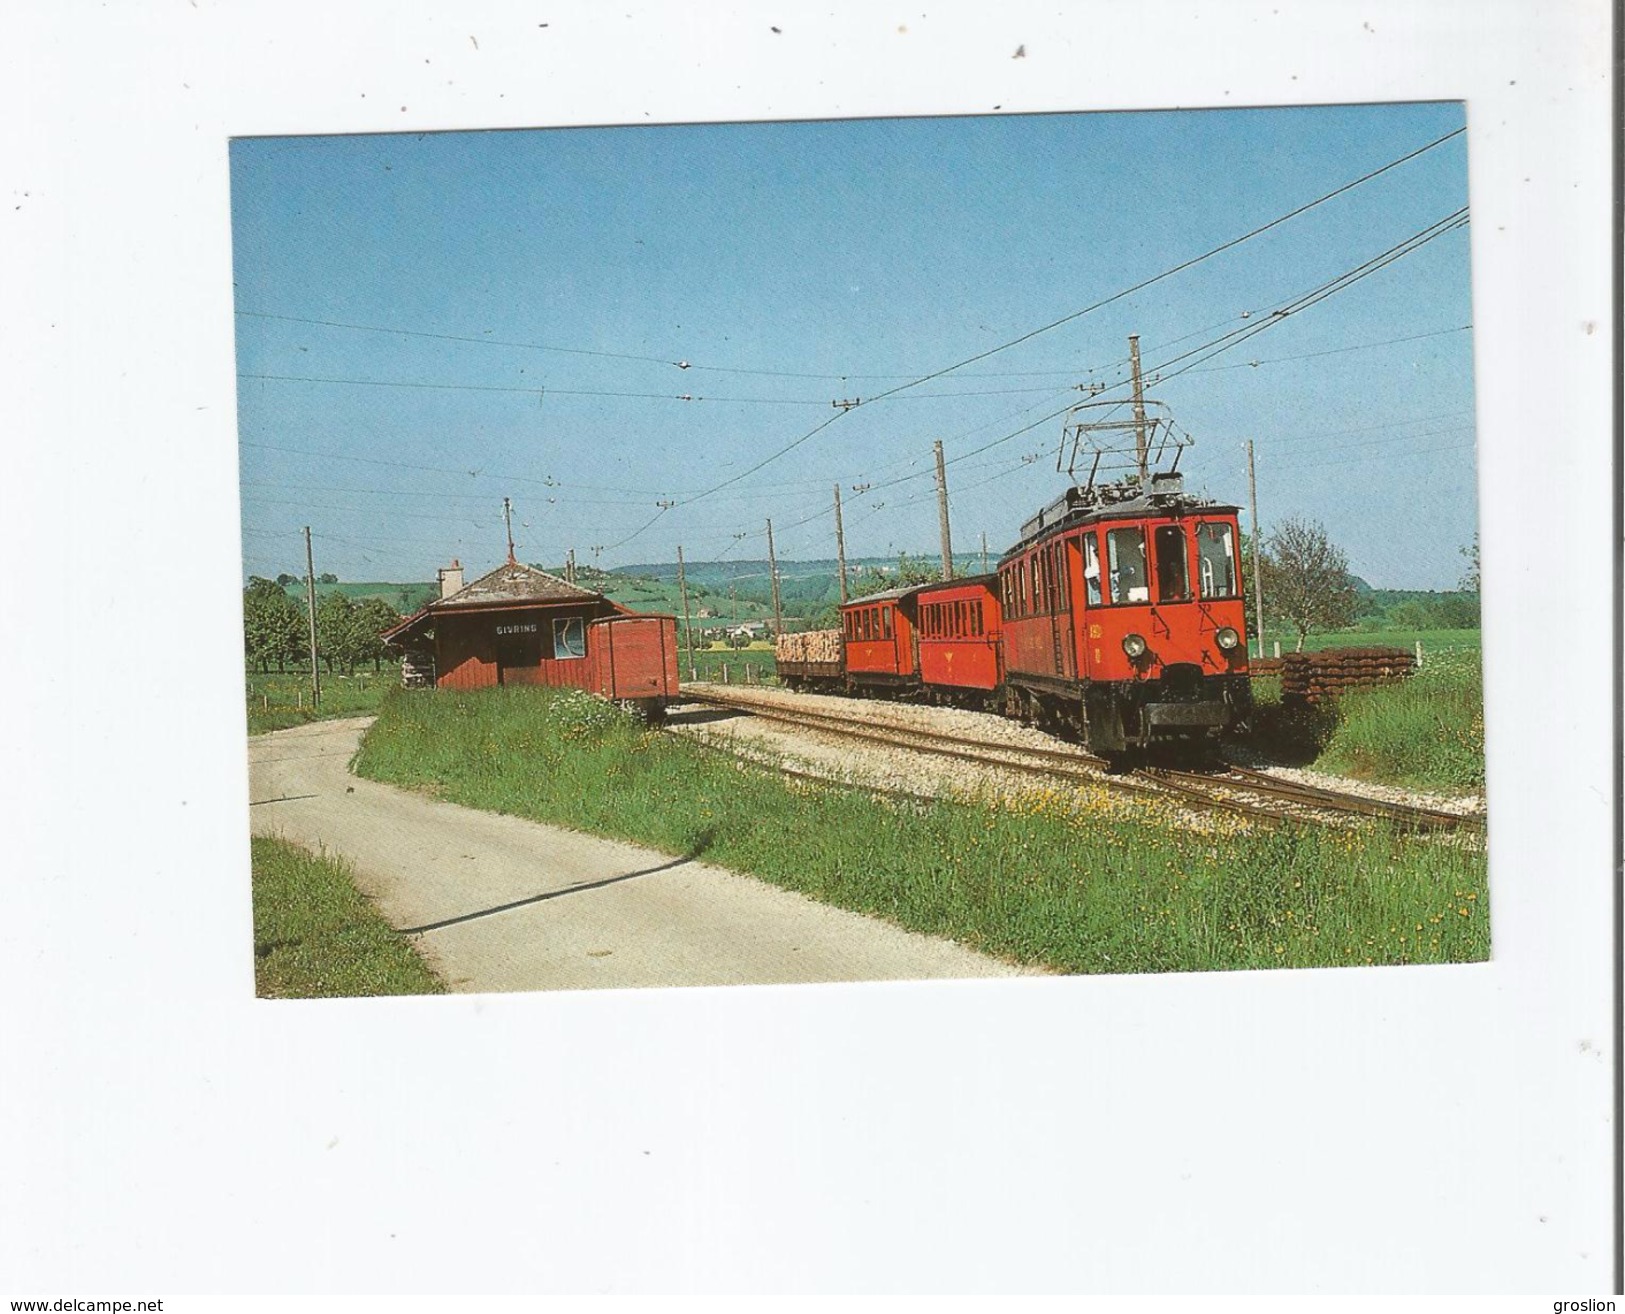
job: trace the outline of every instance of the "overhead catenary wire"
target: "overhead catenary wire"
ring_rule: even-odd
[[[1127,296],[1260,235],[1296,216],[1388,171],[1460,134],[1458,129],[1397,159],[1262,225],[1160,273],[1029,332],[938,370],[918,376],[861,404],[868,405],[875,401],[898,396],[932,380],[960,370],[965,366],[1020,344],[1061,325],[1072,321],[1096,309]],[[687,505],[740,482],[811,438],[848,412],[838,409],[818,425],[775,453],[721,482],[698,492],[680,495],[677,505]],[[1165,369],[1169,363],[1181,363],[1189,356],[1192,363],[1185,365],[1185,369],[1194,368],[1196,364],[1213,357],[1279,322],[1273,318],[1240,330],[1233,330],[1234,340],[1227,343],[1225,339],[1233,335],[1225,335],[1159,366],[1155,370]],[[355,457],[333,453],[304,452],[299,454],[398,466],[400,468],[425,470],[437,473],[497,478],[507,478],[507,476],[487,475],[481,470],[459,471],[444,467],[416,466],[410,463],[382,461],[377,458]],[[373,380],[355,380],[360,383],[381,386],[444,386],[482,391],[511,391],[534,395],[544,395],[549,391],[564,392],[567,390],[542,388],[529,389],[515,388],[497,388],[486,385],[419,385]],[[1064,412],[1065,407],[990,443],[954,458],[955,463],[996,446],[1032,429]],[[634,540],[660,519],[669,508],[661,508],[645,522],[610,547],[619,547]],[[493,345],[504,345],[487,336],[467,337],[459,335],[414,332],[408,336],[438,337],[454,341],[465,341]],[[596,352],[581,350],[578,354],[670,364],[677,362],[664,362],[655,357],[641,357],[628,353]],[[378,329],[372,326],[350,325],[338,321],[300,320],[297,322],[328,323],[335,327],[358,328],[370,331],[393,332],[398,330]],[[554,481],[522,476],[511,476],[519,482],[550,487],[559,486]],[[262,314],[261,318],[293,320],[297,317]],[[922,477],[926,472],[922,471],[917,475],[904,475],[896,482],[915,477]],[[292,451],[296,449],[276,448],[269,444],[259,444],[271,450]],[[634,394],[663,399],[668,394]],[[938,394],[920,393],[919,397],[930,397]],[[534,346],[538,344],[516,344],[507,345]],[[1311,301],[1299,308],[1304,308],[1315,303]],[[1011,472],[1021,467],[1012,465]],[[800,376],[805,377],[832,377],[828,376]],[[958,394],[940,394],[944,396],[952,396]],[[1322,295],[1332,295],[1328,290]],[[809,516],[807,522],[817,517]],[[1186,372],[1182,368],[1175,373]],[[791,372],[780,372],[789,376]],[[300,376],[279,376],[291,378]],[[1350,282],[1358,280],[1350,277]]]
[[[1291,316],[1312,307],[1368,277],[1448,232],[1458,229],[1467,223],[1468,207],[1462,207],[1292,300],[1260,322],[1229,332],[1163,362],[1148,372],[1157,376],[1158,383],[1165,382],[1281,323]],[[954,459],[951,464],[992,449],[1067,413],[1073,407],[1071,401],[1067,405]],[[1183,361],[1192,362],[1171,373],[1166,372],[1168,366]],[[887,483],[896,484],[918,476],[909,475]],[[1105,390],[1125,386],[1126,381],[1119,381]],[[1006,474],[1014,472],[1020,466],[1012,466]],[[1128,399],[1124,397],[1119,405],[1127,405]]]
[[[1466,129],[1457,129],[1238,236],[1230,239],[1161,272],[1010,340],[883,392],[863,404],[868,405],[932,380],[1025,342],[1145,289],[1255,238],[1431,150],[1463,133]],[[743,472],[685,500],[689,503],[715,494],[781,458],[810,440],[848,412],[842,409]]]

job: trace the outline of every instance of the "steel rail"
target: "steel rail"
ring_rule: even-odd
[[[767,721],[775,721],[841,737],[878,743],[884,746],[961,760],[988,768],[1100,786],[1146,796],[1167,798],[1170,793],[1180,795],[1184,801],[1215,811],[1224,811],[1273,824],[1302,819],[1291,814],[1162,782],[1145,783],[1087,768],[1105,766],[1104,761],[1084,754],[1001,744],[928,730],[889,725],[882,728],[836,714],[792,709],[707,693],[685,693],[686,700],[733,708]],[[997,754],[1037,757],[1041,762],[1012,761]],[[904,741],[911,738],[924,742],[913,744]]]
[[[1232,798],[1225,791],[1265,795],[1300,808],[1386,821],[1420,831],[1483,829],[1483,817],[1392,802],[1274,778],[1264,773],[1225,762],[1223,775],[1160,767],[1139,767],[1133,773],[1161,790],[1209,807],[1272,820],[1308,820],[1299,813],[1282,812]],[[895,735],[910,736],[932,746],[917,750],[1031,774],[1049,774],[1143,793],[1154,792],[1119,775],[1106,775],[1101,770],[1110,764],[1087,752],[1004,744],[922,728],[886,725],[891,734],[876,732],[877,722],[861,722],[849,715],[761,702],[746,696],[690,688],[684,695],[697,701],[841,735],[895,745]],[[989,754],[1009,754],[1056,765],[1038,766],[1001,760]],[[1094,767],[1096,772],[1067,770],[1072,767]]]

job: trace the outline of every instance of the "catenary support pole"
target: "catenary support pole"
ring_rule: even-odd
[[[306,526],[304,530],[307,560],[307,599],[312,686],[312,706],[318,706],[320,698],[320,682],[318,656],[315,577],[310,527]]]
[[[766,528],[774,618],[774,630],[775,636],[782,632],[783,627],[780,595],[779,578],[776,563],[771,518],[766,520]]]
[[[848,588],[840,491],[838,482],[834,487],[834,506],[836,541],[839,576],[839,596],[841,605],[845,605],[848,600]]]
[[[1263,587],[1260,566],[1260,544],[1262,535],[1258,517],[1254,463],[1253,440],[1247,439],[1247,452],[1251,529],[1251,544],[1252,568],[1256,609],[1256,629],[1259,647],[1258,654],[1262,659],[1265,652],[1264,610]]]
[[[1137,461],[1142,489],[1148,483],[1148,449],[1145,412],[1139,350],[1139,335],[1129,335],[1133,407]]]
[[[678,545],[677,550],[678,580],[684,617],[685,637],[690,675],[690,680],[697,680],[692,629],[686,583],[685,566],[682,546]]]
[[[938,500],[942,561],[942,575],[944,580],[952,580],[953,568],[945,466],[942,441],[934,441],[934,451]]]

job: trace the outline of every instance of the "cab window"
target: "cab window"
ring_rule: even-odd
[[[1199,579],[1201,595],[1205,598],[1220,599],[1238,597],[1234,550],[1234,537],[1232,526],[1225,523],[1209,522],[1199,525],[1197,533]]]
[[[1112,529],[1107,532],[1107,550],[1110,581],[1110,599],[1113,604],[1149,602],[1149,591],[1145,542],[1143,530],[1137,526]]]
[[[1159,600],[1165,603],[1187,601],[1191,598],[1187,553],[1187,540],[1183,527],[1175,524],[1157,526],[1153,534],[1156,556],[1156,566]]]
[[[1084,572],[1087,604],[1098,606],[1102,601],[1101,575],[1096,536],[1092,532],[1083,536]]]

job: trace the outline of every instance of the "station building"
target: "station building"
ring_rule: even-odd
[[[459,561],[440,571],[440,596],[384,634],[385,643],[403,653],[403,681],[409,685],[465,689],[517,684],[575,687],[617,699],[644,701],[674,699],[678,685],[675,618],[632,612],[604,595],[511,559],[465,586]]]

